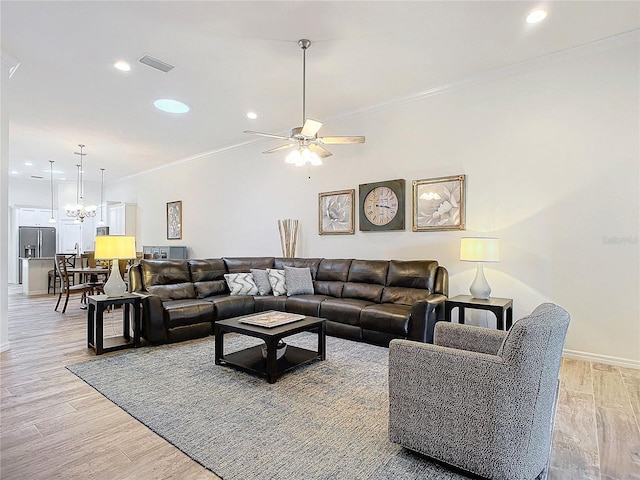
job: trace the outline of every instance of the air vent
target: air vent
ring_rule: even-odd
[[[42,179],[45,177],[36,175],[31,175],[31,178],[36,179]]]
[[[166,73],[173,69],[175,66],[171,65],[149,55],[145,54],[138,60],[142,63]]]

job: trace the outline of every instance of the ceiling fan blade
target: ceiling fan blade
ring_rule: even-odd
[[[327,137],[319,137],[317,140],[323,144],[348,144],[365,143],[365,136],[329,136]]]
[[[296,146],[296,144],[285,144],[287,145],[282,145],[263,152],[261,153],[267,154],[276,152],[290,148],[294,146]]]
[[[331,156],[332,154],[331,152],[319,145],[315,144],[311,144],[307,146],[311,151],[315,153],[321,158],[325,158]]]
[[[291,138],[287,136],[286,136],[271,134],[253,131],[246,130],[242,132],[244,133],[256,135],[273,138],[288,140]]]
[[[323,124],[320,122],[310,119],[306,119],[306,120],[300,134],[306,137],[315,137],[318,132]]]

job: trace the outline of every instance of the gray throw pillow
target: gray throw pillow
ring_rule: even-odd
[[[256,269],[250,269],[250,271],[258,288],[259,295],[264,296],[268,295],[272,293],[272,289],[268,274],[266,270]]]
[[[225,279],[229,287],[231,295],[258,295],[258,288],[254,281],[253,277],[251,273],[237,273],[233,274],[224,274]]]
[[[271,269],[267,268],[267,271],[273,294],[275,296],[285,295],[287,293],[286,288],[285,279],[285,275],[284,270]]]
[[[314,293],[313,283],[311,273],[309,268],[300,268],[284,266],[286,288],[288,296],[295,295],[303,295],[305,294],[310,295]]]

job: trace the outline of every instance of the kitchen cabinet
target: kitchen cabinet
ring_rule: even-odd
[[[136,217],[137,205],[130,203],[109,203],[108,208],[108,217],[109,235],[124,235],[135,236],[136,232]]]

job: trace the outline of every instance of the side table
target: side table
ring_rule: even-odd
[[[88,329],[88,348],[94,348],[97,356],[112,351],[133,347],[137,348],[140,344],[141,302],[141,296],[134,294],[126,294],[121,297],[109,297],[106,295],[93,295],[87,297],[88,305],[87,325]],[[104,338],[103,313],[109,306],[123,305],[123,335],[121,336]],[[131,338],[130,309],[133,305],[133,339]]]
[[[459,323],[465,324],[465,308],[477,309],[482,310],[487,310],[493,312],[497,320],[497,328],[501,330],[505,330],[505,313],[506,315],[506,330],[510,329],[512,325],[513,313],[513,300],[506,298],[491,297],[487,300],[477,299],[469,295],[459,295],[445,300],[445,304],[444,311],[445,321],[451,322],[451,313],[453,309],[457,307],[459,311]]]

